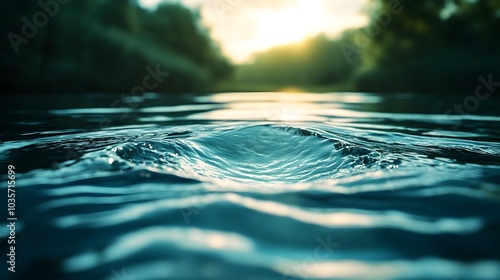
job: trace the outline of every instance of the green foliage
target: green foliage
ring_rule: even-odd
[[[344,82],[352,73],[353,69],[359,64],[358,60],[350,63],[345,59],[340,44],[344,43],[347,38],[335,41],[331,41],[325,35],[318,35],[318,36],[310,38],[301,43],[288,46],[284,46],[276,47],[268,51],[256,54],[253,63],[241,66],[237,71],[236,77],[239,82],[246,83],[264,83],[285,86],[323,85]]]
[[[222,55],[218,47],[210,38],[207,31],[202,28],[198,14],[178,4],[165,4],[153,11],[143,9],[133,0],[87,0],[85,1],[72,1],[65,5],[60,5],[57,15],[50,18],[47,25],[38,29],[37,34],[26,44],[19,44],[19,54],[14,54],[12,45],[3,45],[0,50],[1,58],[2,80],[0,85],[3,91],[55,91],[59,92],[118,91],[130,91],[136,86],[142,85],[143,79],[147,74],[146,67],[159,68],[163,72],[169,72],[170,76],[156,87],[153,91],[174,92],[202,90],[230,74],[232,67]],[[7,5],[10,14],[3,17],[5,24],[1,30],[6,34],[13,32],[22,36],[23,23],[20,18],[25,17],[31,21],[34,14],[42,9],[35,3],[29,6],[22,2],[9,1]]]
[[[135,0],[86,0],[60,5],[57,15],[49,19],[47,25],[38,29],[34,38],[15,39],[18,43],[14,48],[10,43],[14,37],[7,37],[0,46],[1,91],[56,91],[60,92],[117,91],[128,91],[141,84],[148,66],[172,74],[156,87],[154,91],[177,92],[213,89],[216,82],[223,81],[239,89],[251,84],[253,88],[274,90],[287,87],[316,88],[338,90],[348,85],[350,90],[371,91],[474,92],[479,74],[500,77],[500,53],[498,31],[500,27],[500,1],[496,0],[371,0],[370,23],[366,27],[345,31],[337,40],[321,35],[307,39],[300,43],[278,47],[256,54],[252,63],[237,67],[233,80],[226,80],[231,76],[233,68],[201,25],[199,14],[178,4],[164,4],[152,11],[141,8]],[[2,7],[0,31],[11,36],[12,32],[23,37],[23,17],[32,22],[35,14],[41,10],[37,1],[6,1]],[[394,5],[402,8],[394,13]],[[45,4],[57,0],[42,0]],[[14,54],[16,47],[20,53]]]
[[[473,92],[477,84],[477,76],[492,73],[496,76],[500,76],[500,53],[497,46],[500,41],[497,35],[500,25],[500,7],[498,1],[482,0],[475,1],[459,0],[423,0],[419,1],[402,1],[404,8],[400,14],[393,16],[391,21],[378,35],[371,38],[368,51],[363,53],[363,68],[356,72],[355,80],[359,91],[411,91],[434,92]],[[393,0],[377,0],[379,7],[375,12],[375,17],[380,13],[387,10]],[[378,23],[372,20],[369,25],[374,25]]]
[[[239,67],[237,74],[238,81],[246,83],[277,84],[281,86],[324,85],[355,84],[354,90],[382,92],[389,91],[446,92],[473,92],[477,84],[477,76],[492,74],[500,79],[500,53],[498,31],[500,27],[500,0],[422,0],[416,1],[372,0],[371,4],[370,23],[365,27],[344,32],[340,38],[332,40],[322,36],[308,39],[301,43],[278,47],[255,55],[253,63]],[[394,5],[400,8],[395,12]]]

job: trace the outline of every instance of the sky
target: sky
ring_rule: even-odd
[[[242,63],[250,59],[253,53],[266,50],[272,47],[301,41],[306,38],[320,33],[324,33],[333,38],[346,29],[365,25],[368,20],[365,14],[365,10],[368,4],[368,0],[139,0],[142,6],[153,8],[160,2],[164,1],[173,2],[180,2],[186,6],[200,9],[204,24],[210,29],[212,37],[220,44],[224,53],[236,63]]]

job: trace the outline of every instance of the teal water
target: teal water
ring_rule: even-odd
[[[8,231],[3,213],[0,228],[2,264],[1,279],[297,279],[500,279],[500,124],[499,97],[492,96],[464,115],[446,115],[446,111],[456,103],[461,105],[465,97],[416,94],[369,94],[228,93],[224,94],[193,94],[178,96],[151,94],[141,97],[96,94],[74,95],[7,95],[1,114],[0,155],[3,182],[7,182],[7,165],[15,165],[16,172],[16,273],[8,272],[6,261]],[[6,184],[2,183],[2,207],[6,208]]]

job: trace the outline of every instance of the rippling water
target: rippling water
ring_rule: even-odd
[[[225,94],[169,96],[149,94],[143,98],[109,95],[48,96],[34,95],[9,96],[2,112],[0,158],[2,166],[15,165],[17,177],[16,273],[9,272],[3,260],[2,279],[101,279],[116,280],[151,279],[500,279],[500,115],[498,98],[493,96],[468,115],[444,115],[447,109],[464,100],[460,97],[401,94],[382,95],[353,93],[335,94],[229,93]],[[6,245],[8,229],[0,229],[2,261],[9,252]],[[7,181],[6,168],[1,179]],[[2,192],[6,194],[6,184],[2,184]]]

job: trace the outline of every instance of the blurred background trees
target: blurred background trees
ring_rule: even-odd
[[[417,1],[371,0],[368,26],[357,29],[347,30],[335,40],[321,34],[295,44],[276,47],[254,55],[252,62],[241,65],[232,65],[211,38],[208,30],[202,25],[199,13],[177,4],[163,4],[154,10],[142,9],[135,0],[88,0],[71,2],[60,7],[60,12],[49,20],[28,43],[18,43],[19,52],[16,56],[7,38],[0,47],[0,61],[2,76],[0,87],[3,92],[21,91],[40,92],[91,92],[128,91],[141,84],[146,72],[145,67],[158,68],[172,75],[153,90],[161,92],[228,90],[237,85],[236,90],[252,91],[255,85],[265,85],[264,89],[271,90],[293,86],[313,90],[320,87],[332,90],[348,90],[382,92],[389,91],[442,92],[472,92],[477,84],[476,76],[493,74],[500,81],[500,36],[500,0],[421,0]],[[22,35],[23,16],[30,21],[40,7],[36,1],[6,1],[3,6],[1,31],[5,34],[12,32]],[[399,3],[403,10],[387,19],[387,13],[395,3]],[[214,87],[220,80],[231,86]]]
[[[392,17],[392,21],[376,36],[371,39],[366,52],[363,53],[363,65],[354,78],[357,85],[358,90],[369,91],[395,91],[454,92],[473,92],[478,82],[475,78],[479,75],[486,75],[493,73],[500,81],[500,49],[498,45],[500,41],[499,33],[500,21],[500,2],[493,0],[421,0],[404,3],[404,10],[399,14]],[[392,0],[378,0],[379,6],[373,13],[375,18],[387,8]],[[372,20],[369,25],[377,24]]]
[[[500,81],[500,1],[492,0],[422,0],[416,1],[372,0],[369,26],[358,29],[345,31],[339,38],[331,40],[323,36],[308,39],[302,43],[278,47],[265,52],[256,54],[252,63],[239,67],[237,71],[237,81],[244,84],[263,83],[286,87],[292,85],[313,89],[319,85],[331,85],[332,89],[378,92],[399,92],[403,91],[430,92],[473,92],[477,84],[476,76],[493,74]],[[391,14],[387,21],[387,15],[393,5],[399,2],[402,10],[396,14]]]
[[[350,49],[355,48],[353,40],[353,34],[358,31],[351,30],[345,32],[342,37],[336,40],[330,40],[324,34],[309,38],[300,43],[287,46],[281,46],[273,48],[267,51],[255,54],[252,63],[241,65],[237,67],[235,77],[236,83],[247,84],[264,84],[269,86],[288,87],[311,87],[337,85],[348,87],[352,76],[355,75],[355,70],[361,66],[361,59],[357,50]],[[345,57],[344,52],[348,53],[353,51],[353,55],[348,58]]]
[[[171,74],[170,78],[159,84],[155,91],[180,91],[201,90],[230,73],[232,68],[227,59],[223,57],[218,47],[210,38],[208,32],[201,24],[199,14],[178,4],[163,4],[157,9],[152,11],[141,8],[134,0],[87,0],[85,1],[71,1],[65,5],[60,5],[60,12],[48,21],[27,44],[19,44],[19,53],[15,55],[11,44],[2,44],[1,58],[2,80],[0,86],[3,91],[30,91],[85,92],[130,91],[134,87],[142,84],[142,79],[147,73],[145,69],[148,66]],[[12,32],[22,36],[23,23],[20,18],[25,17],[32,22],[32,15],[42,10],[36,1],[8,1],[4,6],[3,28],[4,34]]]

